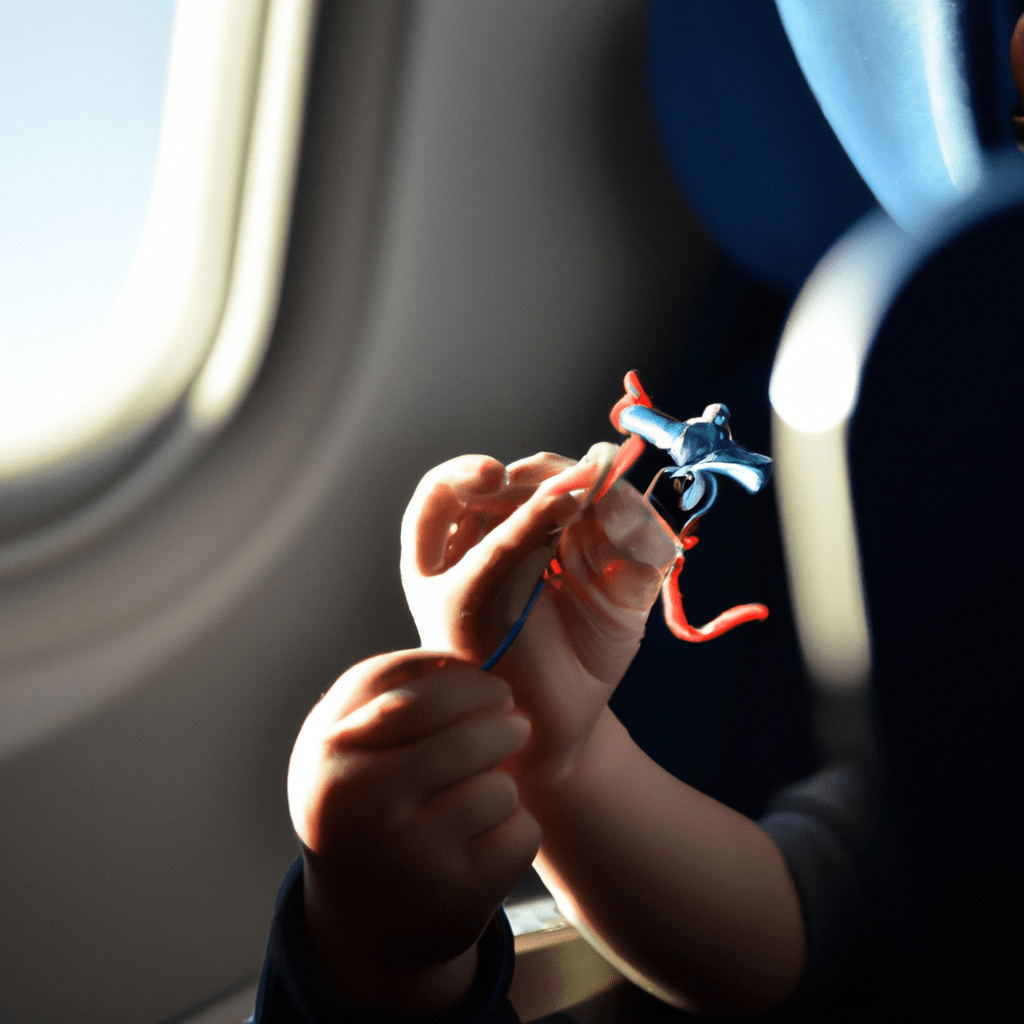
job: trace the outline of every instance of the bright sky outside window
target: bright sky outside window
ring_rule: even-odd
[[[0,428],[7,438],[20,431],[32,432],[47,417],[55,379],[69,374],[88,354],[124,283],[136,253],[152,190],[164,101],[175,3],[171,0],[1,0],[0,5],[0,275]]]

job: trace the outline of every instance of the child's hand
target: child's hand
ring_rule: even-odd
[[[449,650],[479,664],[492,654],[523,608],[555,551],[563,570],[561,579],[549,581],[514,643],[495,668],[513,687],[517,705],[530,716],[534,736],[513,763],[517,781],[543,786],[570,771],[585,746],[598,717],[639,647],[646,619],[677,551],[673,536],[634,488],[621,480],[593,509],[587,506],[610,467],[616,447],[596,444],[582,464],[546,452],[508,466],[479,455],[452,460],[427,474],[413,496],[402,525],[402,580],[423,644]]]
[[[528,743],[506,763],[523,799],[544,830],[536,868],[565,913],[604,954],[644,988],[689,1009],[726,1015],[764,1013],[791,995],[803,971],[806,947],[799,897],[779,849],[755,823],[674,779],[638,749],[606,703],[639,645],[647,615],[677,554],[675,539],[633,487],[621,480],[591,509],[586,503],[609,463],[609,445],[592,450],[590,467],[546,454],[505,467],[478,455],[454,460],[430,472],[417,489],[403,522],[402,581],[423,641],[480,664],[491,655],[521,611],[556,548],[562,574],[546,583],[520,634],[496,666],[534,727]],[[586,489],[574,506],[571,490]]]
[[[434,1012],[455,1003],[473,980],[475,944],[505,896],[527,869],[540,844],[539,826],[519,804],[515,783],[497,766],[527,741],[530,723],[514,710],[507,683],[453,657],[416,651],[382,655],[363,662],[346,672],[310,713],[295,744],[287,781],[292,822],[304,848],[306,930],[344,999],[367,1008],[405,1012]]]

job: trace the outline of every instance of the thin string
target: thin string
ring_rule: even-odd
[[[495,665],[512,644],[525,624],[526,619],[533,606],[543,589],[546,579],[542,578],[535,588],[523,612],[510,629],[495,652],[480,666],[482,670],[487,671]]]

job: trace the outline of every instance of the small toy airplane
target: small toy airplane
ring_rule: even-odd
[[[593,500],[596,504],[625,472],[635,463],[649,442],[666,451],[674,462],[658,471],[644,495],[648,500],[657,481],[667,470],[681,496],[679,506],[688,516],[678,535],[666,522],[665,527],[676,541],[678,553],[674,566],[662,585],[662,604],[666,624],[676,637],[696,643],[711,640],[744,622],[765,619],[769,611],[763,604],[748,604],[730,608],[702,627],[691,626],[686,619],[677,582],[688,550],[697,544],[695,530],[700,518],[711,508],[718,494],[717,475],[730,477],[750,493],[760,491],[770,479],[772,459],[747,450],[732,439],[729,409],[721,403],[707,406],[702,416],[681,422],[655,409],[633,370],[624,379],[625,393],[609,414],[614,428],[629,436],[620,448],[606,480]],[[494,666],[515,639],[547,580],[561,573],[555,559],[532,594],[524,612],[510,630],[495,653],[481,667],[486,670]]]

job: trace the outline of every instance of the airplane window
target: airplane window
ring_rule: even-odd
[[[51,0],[36,4],[0,3],[0,119],[5,135],[0,176],[0,539],[19,537],[89,498],[95,520],[95,499],[170,439],[176,453],[151,482],[174,472],[236,408],[258,366],[276,303],[296,149],[311,5],[305,2],[234,0],[162,0],[141,5],[121,0]],[[3,558],[16,556],[8,542]]]
[[[0,338],[3,438],[8,446],[16,435],[35,436],[54,412],[46,397],[54,377],[58,384],[71,366],[87,358],[130,268],[150,198],[164,98],[174,5],[173,0],[136,4],[106,0],[46,0],[33,4],[0,3],[0,118],[4,140],[0,170]]]

